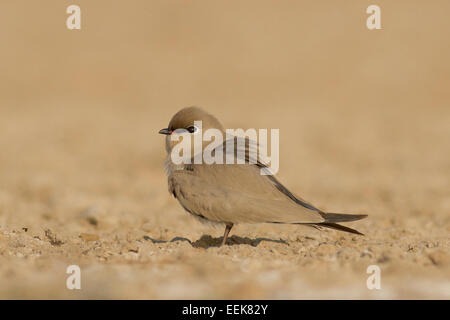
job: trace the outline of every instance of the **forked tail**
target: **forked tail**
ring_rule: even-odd
[[[330,213],[320,213],[325,220],[325,222],[315,224],[316,226],[329,228],[337,230],[351,233],[361,235],[365,235],[354,229],[344,226],[337,224],[337,222],[347,222],[359,220],[367,217],[367,215],[355,214],[350,214]]]
[[[367,217],[367,215],[359,214],[351,214],[331,213],[320,213],[325,220],[326,223],[348,222],[359,220]]]

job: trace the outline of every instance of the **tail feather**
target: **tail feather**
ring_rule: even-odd
[[[325,220],[325,222],[319,223],[315,225],[319,226],[347,232],[360,235],[365,235],[354,229],[339,224],[336,222],[347,222],[359,220],[367,217],[367,215],[359,214],[350,214],[330,213],[320,213]]]
[[[351,214],[331,213],[321,213],[322,217],[325,219],[325,223],[326,223],[349,222],[359,220],[367,217],[367,215],[359,214]]]
[[[364,234],[354,229],[335,223],[323,222],[325,223],[321,223],[315,224],[315,226],[324,227],[347,232],[364,236]]]
[[[291,223],[294,224],[299,224],[311,226],[319,229],[322,227],[329,228],[350,233],[364,236],[364,234],[354,229],[339,224],[336,222],[349,222],[359,220],[367,217],[367,215],[361,214],[350,214],[330,213],[318,212],[325,220],[324,222],[316,223]],[[279,223],[284,224],[284,222],[275,222],[271,221],[270,223]]]

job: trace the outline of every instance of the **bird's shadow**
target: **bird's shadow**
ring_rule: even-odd
[[[165,243],[181,241],[185,241],[189,243],[192,247],[197,248],[202,248],[206,249],[212,247],[220,247],[223,237],[213,237],[210,235],[202,235],[199,239],[193,242],[187,238],[181,237],[175,237],[169,241],[157,239],[152,238],[148,236],[144,236],[144,240],[149,241],[155,244],[161,243]],[[259,238],[251,239],[247,237],[242,237],[234,235],[227,239],[226,245],[240,245],[244,244],[253,246],[254,247],[258,246],[260,243],[264,241],[289,245],[285,240],[280,239],[278,240],[266,238]]]

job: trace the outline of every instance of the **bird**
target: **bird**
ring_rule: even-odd
[[[230,232],[233,226],[240,223],[252,224],[257,223],[290,224],[311,226],[317,229],[329,228],[360,235],[364,235],[357,230],[338,224],[358,220],[368,217],[364,214],[354,214],[332,213],[325,212],[312,205],[290,191],[272,174],[262,175],[259,170],[267,168],[267,164],[259,159],[253,162],[249,161],[249,146],[251,142],[248,138],[232,137],[235,143],[238,139],[245,139],[246,152],[245,157],[247,161],[243,164],[214,163],[210,164],[187,161],[183,163],[174,163],[170,155],[179,141],[170,137],[180,132],[190,135],[194,135],[198,129],[195,125],[195,121],[202,121],[202,130],[216,129],[225,134],[225,129],[216,117],[200,108],[194,106],[184,108],[177,112],[171,119],[167,128],[160,129],[159,134],[166,135],[165,145],[167,154],[165,161],[165,169],[167,176],[169,193],[173,195],[187,212],[202,222],[226,226],[220,247],[225,245]],[[226,140],[214,150],[221,148],[226,154]],[[192,160],[195,154],[190,154],[186,156]],[[235,152],[237,143],[233,147]],[[237,157],[236,151],[233,156]]]

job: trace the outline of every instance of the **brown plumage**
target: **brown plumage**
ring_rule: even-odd
[[[267,168],[262,160],[258,159],[250,163],[248,148],[251,143],[246,139],[246,164],[181,164],[177,165],[172,162],[170,155],[172,149],[178,142],[170,140],[170,135],[177,129],[189,129],[197,121],[201,120],[203,130],[215,128],[224,133],[224,129],[220,123],[215,117],[196,107],[189,107],[181,110],[173,116],[167,128],[160,130],[160,134],[166,134],[166,148],[168,155],[166,161],[166,169],[168,177],[169,192],[177,199],[183,208],[201,221],[225,224],[226,228],[222,244],[226,242],[227,235],[235,223],[272,223],[309,225],[317,228],[325,227],[357,234],[362,234],[353,229],[337,224],[339,222],[355,221],[366,217],[366,215],[353,215],[347,214],[325,213],[293,194],[286,188],[272,175],[260,175],[260,168]],[[217,148],[222,148],[224,155],[227,151],[224,143]],[[237,144],[235,143],[234,156],[237,156]],[[244,139],[235,137],[233,139]]]

